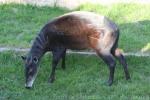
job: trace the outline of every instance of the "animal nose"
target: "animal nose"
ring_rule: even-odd
[[[27,89],[31,89],[33,87],[26,87],[28,86],[24,87]]]

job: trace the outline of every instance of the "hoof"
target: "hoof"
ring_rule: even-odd
[[[32,89],[32,87],[24,87],[27,89]]]
[[[57,66],[56,69],[57,70],[60,68]]]
[[[130,76],[126,76],[126,80],[131,80]]]
[[[107,82],[107,86],[111,86],[113,83],[113,81],[112,80],[108,80]]]
[[[65,70],[67,68],[64,66],[62,66],[62,69]]]
[[[67,69],[62,67],[63,71],[64,70]]]
[[[53,83],[55,79],[56,78],[50,78],[48,81],[48,83]]]

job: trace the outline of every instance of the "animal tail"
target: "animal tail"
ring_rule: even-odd
[[[120,32],[118,28],[116,32],[115,31],[116,36],[116,40],[115,40],[114,44],[111,49],[111,53],[114,54],[116,49],[118,48],[118,44]]]
[[[117,35],[118,35],[114,44],[114,45],[111,50],[112,55],[117,58],[123,67],[124,68],[125,76],[125,77],[127,80],[130,79],[130,75],[128,71],[128,66],[125,58],[122,51],[120,51],[122,50],[118,48],[119,32],[119,30],[117,30]]]
[[[122,50],[118,48],[119,35],[120,33],[119,28],[116,32],[116,39],[113,46],[111,50],[111,54],[116,57],[119,58],[117,57],[123,56],[123,54]]]

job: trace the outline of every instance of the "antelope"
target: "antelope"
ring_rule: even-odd
[[[22,56],[23,61],[24,59],[25,67],[25,87],[29,89],[30,88],[32,88],[32,86],[36,77],[38,70],[38,66],[40,61],[42,57],[46,52],[51,51],[52,53],[52,68],[49,80],[50,83],[53,83],[55,79],[55,73],[56,67],[60,60],[62,60],[62,68],[65,69],[65,59],[66,51],[67,49],[76,50],[93,49],[100,58],[108,65],[109,71],[109,78],[107,83],[110,87],[112,84],[114,79],[114,75],[116,63],[115,58],[117,58],[122,65],[124,69],[126,80],[130,79],[130,74],[129,76],[128,67],[125,58],[122,53],[120,49],[118,47],[119,34],[119,30],[116,24],[112,21],[106,17],[92,12],[82,11],[75,11],[73,12],[67,13],[61,16],[57,17],[46,24],[44,26],[36,37],[30,50],[27,56]]]

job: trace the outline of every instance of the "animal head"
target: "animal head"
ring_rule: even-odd
[[[35,56],[31,56],[25,57],[27,56],[21,56],[21,58],[22,58],[24,62],[24,65],[25,69],[24,67],[25,73],[25,87],[29,89],[30,88],[31,88],[36,77],[37,73],[38,62],[38,58]]]

